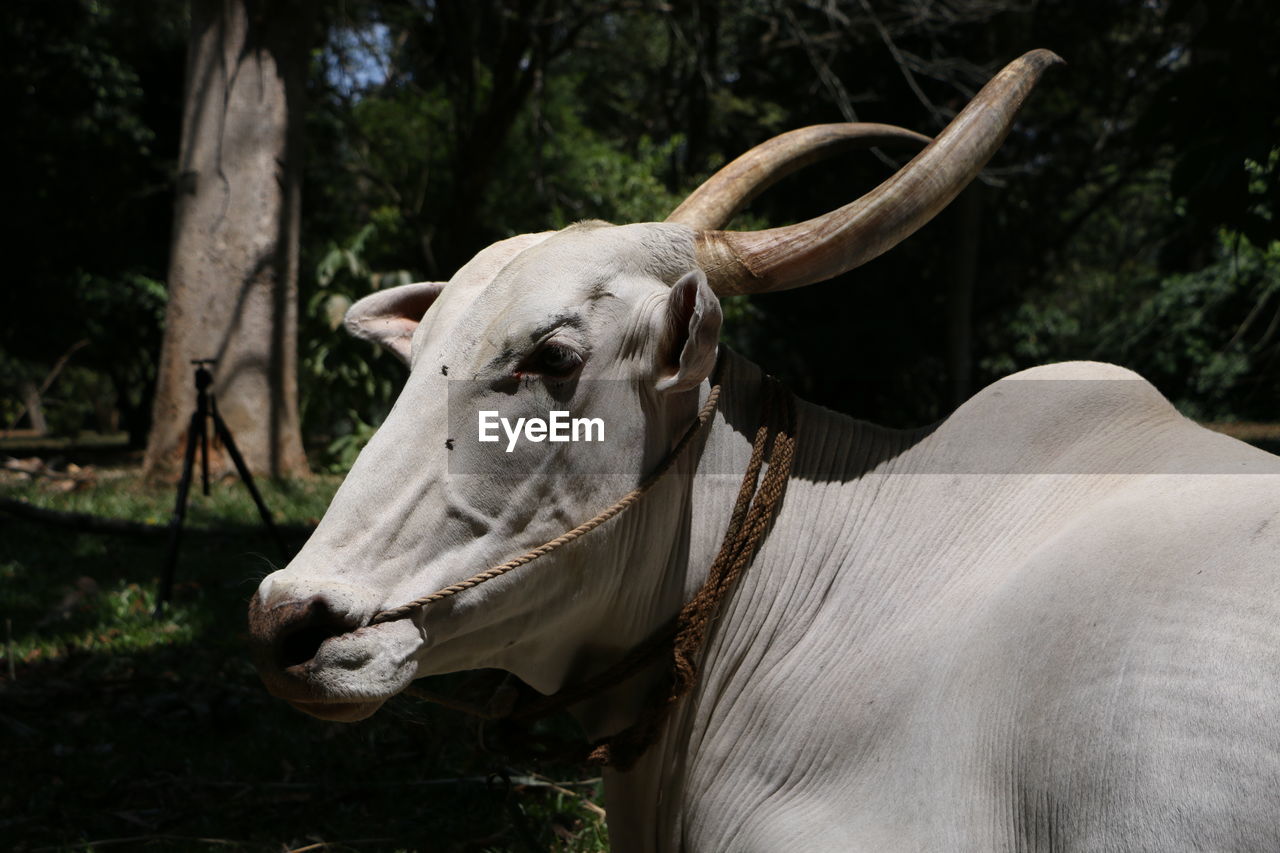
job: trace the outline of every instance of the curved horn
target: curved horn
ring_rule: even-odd
[[[909,145],[920,149],[932,141],[928,136],[891,125],[868,123],[833,123],[806,127],[784,133],[754,147],[719,170],[686,198],[666,220],[687,225],[698,230],[722,229],[736,213],[762,192],[786,176],[815,162],[854,148]]]
[[[977,174],[1004,140],[1021,105],[1045,69],[1063,61],[1049,50],[1033,50],[1008,65],[985,86],[922,153],[871,192],[834,212],[794,225],[753,232],[701,231],[697,245],[699,263],[717,294],[755,293],[789,289],[828,279],[863,264],[893,247],[937,215]]]

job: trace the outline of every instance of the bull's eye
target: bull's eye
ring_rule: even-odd
[[[525,374],[538,374],[551,379],[563,379],[573,374],[583,362],[583,357],[574,349],[564,344],[552,341],[548,341],[539,346],[520,366],[519,372]]]
[[[537,372],[552,378],[562,378],[574,372],[582,362],[582,358],[578,352],[562,343],[548,342],[539,347],[534,354],[531,367]]]

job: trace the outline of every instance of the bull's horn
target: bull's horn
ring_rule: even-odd
[[[766,189],[788,175],[813,163],[853,148],[908,145],[917,149],[925,146],[932,140],[928,136],[891,125],[871,123],[833,123],[806,127],[784,133],[754,147],[719,170],[681,203],[666,221],[684,224],[698,230],[722,229],[739,210]]]
[[[698,241],[698,261],[718,295],[767,292],[798,287],[831,278],[871,260],[906,238],[940,212],[980,171],[1005,138],[1020,107],[1044,69],[1063,61],[1049,50],[1033,50],[1014,61],[997,74],[920,154],[870,193],[828,214],[794,225],[753,232],[701,231]]]

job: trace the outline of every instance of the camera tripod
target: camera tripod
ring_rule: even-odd
[[[194,359],[190,362],[196,367],[194,378],[197,395],[196,407],[190,418],[181,477],[178,486],[177,497],[170,525],[168,549],[162,572],[155,613],[158,618],[171,596],[182,531],[185,519],[196,453],[199,448],[201,459],[202,491],[205,496],[209,496],[209,446],[208,421],[212,419],[215,433],[225,447],[241,480],[248,489],[264,525],[278,546],[282,559],[288,561],[289,555],[284,540],[261,496],[228,427],[218,412],[215,395],[211,388],[214,379],[208,367],[217,363],[215,359]]]

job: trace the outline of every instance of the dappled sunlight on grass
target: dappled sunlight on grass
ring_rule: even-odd
[[[167,523],[172,515],[176,494],[175,486],[149,484],[142,481],[134,470],[107,469],[90,473],[86,486],[64,490],[56,483],[39,477],[25,478],[7,472],[0,480],[0,496],[26,500],[46,508],[70,512],[80,512],[153,524]],[[304,481],[275,481],[264,479],[255,481],[268,507],[279,521],[301,524],[315,524],[322,515],[342,479],[336,475],[317,475]],[[220,524],[258,525],[261,520],[246,488],[236,478],[225,478],[211,483],[210,495],[202,495],[198,474],[193,483],[189,499],[187,523],[193,526]]]
[[[12,653],[17,660],[30,663],[104,649],[113,654],[143,651],[158,646],[190,643],[198,634],[201,621],[199,610],[186,606],[170,608],[162,619],[153,618],[155,600],[154,589],[118,579],[107,589],[100,589],[96,583],[86,576],[80,579],[29,633],[14,634],[11,643]],[[11,589],[21,589],[23,585],[11,570],[15,564],[9,563],[0,568],[0,579],[5,582],[4,591],[0,593],[0,609],[7,613],[22,609],[20,603],[12,603]],[[8,582],[11,577],[16,581],[11,587]]]
[[[590,801],[599,797],[599,783],[575,767],[514,767],[481,749],[475,721],[433,705],[398,697],[372,719],[351,726],[314,720],[266,694],[247,658],[245,602],[278,557],[243,486],[230,480],[215,484],[209,499],[194,491],[171,604],[159,620],[152,616],[166,541],[165,536],[104,536],[0,516],[0,617],[7,621],[11,638],[0,666],[0,741],[5,772],[0,775],[0,837],[6,850],[150,849],[279,851],[314,846],[318,850],[606,850],[604,823]],[[89,485],[62,492],[43,479],[0,478],[0,495],[63,511],[88,512],[141,522],[167,523],[174,491],[142,485],[133,472],[97,472]],[[279,523],[300,532],[319,519],[340,478],[319,477],[296,484],[262,483],[264,495]]]

